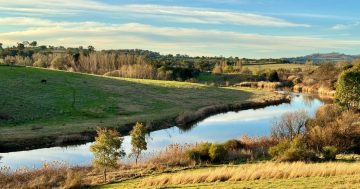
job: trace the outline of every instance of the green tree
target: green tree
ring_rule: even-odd
[[[37,41],[32,41],[32,42],[28,44],[32,47],[36,47],[37,45]]]
[[[94,52],[95,52],[95,48],[93,46],[89,45],[88,48],[89,53]]]
[[[17,45],[17,49],[20,50],[24,50],[25,49],[25,45],[22,43],[18,43]]]
[[[269,81],[273,82],[278,81],[279,81],[279,77],[277,71],[271,71],[269,74],[269,78],[268,76]]]
[[[347,107],[348,108],[354,108],[359,110],[360,108],[360,69],[355,67],[356,68],[346,70],[341,73],[338,79],[336,87],[336,98],[338,102],[342,105]]]
[[[226,150],[223,145],[219,144],[212,144],[210,147],[209,151],[209,155],[212,161],[218,163],[220,163],[225,160],[226,157],[228,152]]]
[[[98,128],[97,131],[97,137],[95,137],[95,143],[90,146],[90,151],[94,154],[93,165],[96,167],[103,168],[104,170],[104,182],[106,182],[106,176],[107,168],[114,168],[117,164],[117,160],[121,157],[125,155],[125,153],[121,148],[122,143],[124,138],[120,137],[120,136],[118,132],[114,130],[103,128]]]
[[[137,164],[139,156],[143,150],[147,150],[146,133],[146,129],[142,123],[138,123],[138,121],[133,128],[130,134],[131,138],[132,151],[131,155],[133,155],[135,156],[136,164]]]

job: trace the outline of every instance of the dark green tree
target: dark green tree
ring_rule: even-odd
[[[32,41],[32,42],[28,44],[32,47],[36,47],[37,45],[37,41]]]
[[[336,89],[336,98],[340,105],[345,106],[348,108],[354,108],[360,110],[360,69],[356,67],[354,67],[354,68],[343,71],[340,75],[337,82]]]
[[[269,78],[268,76],[269,81],[274,82],[279,81],[279,77],[277,71],[271,71],[269,74]]]

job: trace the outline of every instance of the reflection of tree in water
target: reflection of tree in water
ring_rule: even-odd
[[[314,96],[312,95],[302,95],[302,98],[305,106],[308,108],[312,107],[314,100],[318,99]]]
[[[307,107],[311,107],[316,100],[320,101],[322,103],[326,104],[333,103],[333,98],[329,97],[324,97],[317,95],[302,95],[303,101],[305,106]]]
[[[195,127],[197,126],[200,121],[196,121],[198,122],[194,122],[183,125],[179,125],[175,126],[178,127],[182,133],[184,133],[189,131]]]

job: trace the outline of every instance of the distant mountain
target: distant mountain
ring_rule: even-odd
[[[333,62],[335,63],[341,61],[351,61],[355,59],[360,58],[360,55],[349,55],[337,53],[333,52],[334,53],[328,53],[322,54],[318,53],[304,56],[299,57],[285,58],[284,59],[289,61],[290,62],[295,63],[293,62],[300,63],[304,63],[309,60],[309,61],[313,61],[315,63],[329,63]]]

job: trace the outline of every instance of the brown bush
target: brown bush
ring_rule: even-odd
[[[307,125],[307,131],[306,136],[308,145],[317,151],[321,151],[324,146],[335,146],[340,152],[355,151],[359,151],[360,137],[360,114],[357,112],[349,110],[343,112],[342,109],[334,105],[325,105],[318,110],[315,118],[310,120]]]

